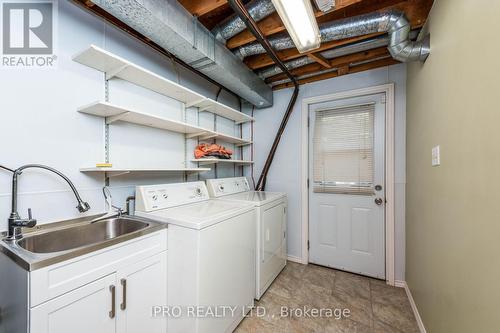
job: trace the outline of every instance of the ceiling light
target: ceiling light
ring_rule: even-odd
[[[299,52],[302,53],[318,48],[320,45],[320,34],[313,10],[310,0],[271,0]]]

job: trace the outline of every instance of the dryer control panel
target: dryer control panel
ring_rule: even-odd
[[[136,211],[149,212],[161,209],[169,208],[182,205],[201,201],[208,200],[209,196],[207,188],[204,182],[197,182],[177,183],[169,184],[138,186],[136,188]]]
[[[210,196],[214,198],[220,197],[226,195],[234,194],[242,192],[250,191],[250,187],[248,181],[246,177],[231,177],[233,178],[228,178],[210,179],[206,180],[207,185]]]

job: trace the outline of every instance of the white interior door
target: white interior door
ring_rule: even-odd
[[[332,101],[311,105],[309,111],[309,256],[309,262],[378,278],[385,279],[385,165],[385,93]]]

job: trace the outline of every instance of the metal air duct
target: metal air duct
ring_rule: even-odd
[[[369,39],[344,46],[339,47],[324,51],[319,54],[327,60],[347,55],[365,51],[389,45],[389,36],[382,36]],[[305,56],[294,59],[285,63],[285,65],[289,70],[304,66],[316,62],[309,57]],[[274,67],[267,68],[258,72],[259,76],[264,79],[282,73],[281,69],[277,66],[272,66]],[[414,30],[410,32],[410,40],[416,38],[419,30]]]
[[[175,0],[91,0],[98,6],[119,20],[148,38],[198,71],[227,87],[252,104],[259,108],[272,106],[273,96],[271,88],[236,57],[222,44],[216,41],[213,35]]]
[[[410,29],[410,24],[404,13],[399,11],[392,11],[383,13],[373,13],[335,21],[324,23],[320,26],[321,41],[325,42],[344,39],[376,33],[385,32],[389,32],[389,43],[388,48],[394,59],[404,62],[421,60],[419,61],[425,61],[430,52],[430,40],[428,34],[422,41],[411,41],[409,37]],[[265,52],[260,43],[251,43],[238,48],[234,53],[241,59],[251,55],[260,54]],[[287,34],[268,39],[275,50],[289,49],[294,47],[292,39]]]
[[[230,38],[247,28],[243,20],[237,15],[233,15],[217,25],[212,31],[216,39],[224,43]],[[253,20],[257,22],[261,20],[267,16],[275,12],[275,8],[270,0],[253,0],[245,6],[246,9]]]
[[[388,45],[389,39],[387,36],[383,36],[370,39],[357,43],[349,45],[328,50],[320,53],[320,55],[326,59],[331,59],[342,56],[359,52],[365,51],[376,48]],[[289,70],[304,66],[316,62],[309,57],[305,56],[298,58],[294,59],[285,63],[286,66]],[[276,66],[272,66],[274,67],[267,68],[258,72],[259,76],[264,79],[281,73],[282,72],[280,68]]]

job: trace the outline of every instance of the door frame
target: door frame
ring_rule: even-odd
[[[386,281],[389,285],[395,285],[395,207],[394,203],[395,179],[394,150],[394,134],[395,130],[394,123],[395,114],[394,101],[394,83],[390,83],[360,89],[344,91],[336,93],[311,97],[302,99],[301,122],[301,159],[302,163],[301,172],[301,199],[302,221],[302,255],[301,262],[306,265],[309,261],[309,252],[308,248],[309,234],[309,191],[308,187],[309,167],[309,105],[318,103],[375,94],[384,93],[386,101],[385,114],[385,194],[386,198],[385,213],[385,259]]]

